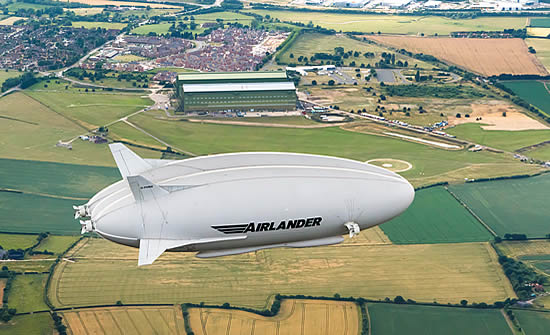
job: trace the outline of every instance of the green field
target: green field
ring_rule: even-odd
[[[41,91],[35,90],[27,92],[28,95],[37,100],[54,111],[72,119],[83,121],[90,128],[95,128],[116,120],[128,115],[152,104],[151,100],[138,94],[130,93],[112,92],[106,93],[102,92],[98,93],[81,93],[47,90]]]
[[[479,124],[469,123],[465,123],[446,130],[450,134],[452,134],[462,139],[466,139],[479,144],[507,151],[514,151],[529,146],[550,140],[550,130],[543,129],[539,130],[512,131],[492,130],[483,130]],[[550,156],[541,158],[550,159]]]
[[[114,166],[114,162],[107,146],[80,141],[73,142],[73,150],[55,147],[56,143],[60,140],[67,141],[87,131],[41,104],[37,101],[22,93],[14,93],[0,99],[0,115],[12,119],[0,119],[0,133],[11,135],[2,137],[2,145],[0,145],[0,157],[27,160],[55,161],[78,164],[95,165],[105,165]]]
[[[60,236],[50,235],[44,240],[40,244],[40,245],[33,249],[36,251],[44,251],[46,250],[52,252],[57,255],[63,254],[73,243],[77,241],[81,237],[73,236]]]
[[[368,303],[367,305],[372,325],[372,335],[430,334],[462,335],[467,334],[471,335],[476,334],[497,334],[501,335],[508,334],[513,335],[513,334],[501,312],[495,309],[487,310],[426,306],[418,306],[376,303]]]
[[[1,86],[3,82],[7,79],[19,76],[23,73],[17,71],[11,70],[6,71],[1,69],[0,70],[0,86]]]
[[[406,212],[394,219],[380,226],[392,242],[400,244],[417,243],[449,243],[489,241],[493,236],[455,199],[442,187],[433,187],[428,189],[417,191],[413,203]]]
[[[233,256],[205,260],[195,258],[192,253],[164,253],[153,265],[137,268],[137,249],[126,247],[101,239],[94,238],[70,251],[67,256],[76,262],[60,262],[50,282],[49,296],[55,307],[113,304],[118,300],[127,303],[179,303],[184,302],[215,304],[229,302],[233,305],[257,308],[266,308],[270,295],[277,293],[292,295],[299,294],[318,296],[331,296],[338,293],[344,296],[360,296],[376,299],[401,295],[419,301],[458,302],[462,299],[489,302],[500,301],[515,295],[498,262],[496,252],[486,243],[475,243],[395,245],[387,244],[375,245],[362,243],[302,249],[273,249]],[[82,290],[84,278],[94,278],[85,282],[86,289]]]
[[[346,32],[355,31],[367,33],[375,33],[379,31],[383,33],[406,34],[415,35],[421,33],[432,35],[436,33],[440,35],[447,35],[451,32],[458,31],[489,31],[502,30],[508,28],[512,28],[519,29],[525,27],[525,18],[517,17],[480,17],[473,19],[453,19],[440,16],[413,16],[383,15],[349,14],[333,13],[311,12],[282,11],[274,10],[249,10],[249,12],[262,15],[269,15],[274,18],[284,21],[300,22],[306,24],[311,22],[315,25],[319,25],[326,28]]]
[[[417,186],[438,180],[450,180],[463,181],[465,177],[476,177],[494,175],[496,167],[499,173],[516,173],[540,168],[533,166],[529,166],[513,160],[507,156],[487,152],[473,153],[466,151],[447,151],[397,139],[348,131],[335,127],[312,129],[303,129],[206,124],[155,119],[149,115],[140,115],[130,118],[130,121],[175,147],[179,147],[198,155],[218,153],[246,151],[284,151],[331,155],[364,161],[376,158],[388,158],[401,159],[412,163],[413,168],[403,174]],[[135,141],[148,143],[152,141],[149,137],[139,132],[130,130],[125,127],[125,138]],[[114,128],[113,133],[118,133]]]
[[[546,115],[550,117],[550,83],[546,82],[531,80],[522,80],[520,81],[506,81],[502,82],[505,86],[515,92],[519,97],[523,99],[542,110]]]
[[[87,29],[99,28],[110,29],[115,29],[120,30],[127,26],[127,24],[126,23],[114,22],[101,22],[81,21],[74,21],[71,26],[79,28],[83,27]]]
[[[550,73],[550,39],[536,38],[529,38],[524,40],[528,46],[532,46],[536,51],[536,58],[540,61],[546,68]]]
[[[0,192],[0,231],[27,233],[32,233],[49,232],[59,234],[75,235],[79,233],[80,228],[78,221],[74,220],[74,213],[71,205],[83,203],[85,201],[59,199],[27,194]]]
[[[499,235],[503,236],[507,233],[522,233],[530,237],[544,237],[549,234],[548,217],[550,217],[550,208],[547,204],[547,200],[545,196],[550,188],[550,175],[545,175],[528,178],[472,183],[452,186],[448,188],[453,192],[463,201],[487,224]]]
[[[16,308],[18,313],[31,312],[35,311],[50,310],[44,301],[44,294],[47,275],[40,274],[31,274],[29,275],[17,275],[14,280],[8,298],[8,303],[10,308]]]
[[[118,169],[109,167],[103,167],[35,161],[4,159],[0,158],[0,188],[14,189],[26,192],[68,197],[88,198],[107,186],[121,179]]]
[[[370,64],[374,66],[376,62],[380,61],[382,52],[391,52],[391,51],[376,45],[355,40],[343,35],[327,35],[315,33],[305,33],[298,36],[290,48],[286,49],[283,53],[279,54],[277,60],[283,64],[294,63],[300,65],[305,65],[305,62],[299,62],[297,57],[304,56],[310,58],[316,53],[324,53],[333,54],[335,47],[343,47],[345,51],[357,51],[360,55],[357,57],[351,57],[341,60],[347,65],[354,60],[357,68],[362,64]],[[408,61],[410,68],[416,65],[420,68],[431,68],[434,66],[399,54],[396,54],[395,60]],[[367,58],[362,55],[366,52],[371,52],[375,53],[375,58]],[[290,58],[291,53],[294,57]],[[321,62],[316,61],[317,65]]]
[[[42,259],[42,260],[37,259],[31,261],[29,260],[12,262],[0,263],[3,266],[7,266],[9,270],[18,273],[35,272],[42,273],[49,272],[54,262],[55,261],[50,259],[46,260]],[[56,256],[46,256],[52,258]]]
[[[547,335],[550,328],[550,312],[542,312],[519,310],[515,310],[513,311],[517,318],[526,335]]]
[[[21,315],[15,316],[12,320],[7,323],[0,323],[0,335],[51,335],[53,331],[53,321],[49,313],[39,313],[41,314],[25,315]]]
[[[17,234],[0,234],[0,245],[4,250],[13,249],[25,249],[34,245],[37,241],[37,235]]]
[[[550,18],[531,18],[530,21],[530,26],[535,27],[550,28]]]

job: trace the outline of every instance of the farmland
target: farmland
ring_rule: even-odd
[[[370,44],[352,39],[346,36],[338,35],[327,35],[316,33],[303,33],[293,42],[292,46],[279,55],[277,61],[285,64],[292,63],[301,64],[298,60],[299,56],[304,56],[310,58],[316,53],[324,53],[333,54],[336,47],[343,47],[345,52],[350,51],[357,51],[359,54],[358,58],[353,56],[343,60],[346,65],[351,62],[355,62],[357,67],[361,64],[371,64],[372,66],[381,59],[382,52],[392,52],[387,49],[376,45]],[[433,66],[426,63],[407,56],[396,54],[395,61],[407,61],[410,67],[416,66],[420,68],[430,68]],[[375,53],[375,58],[367,58],[362,55],[367,52]],[[289,58],[292,53],[293,58]]]
[[[198,335],[245,334],[257,335],[264,334],[301,334],[305,335],[312,334],[357,334],[360,327],[359,312],[356,305],[351,302],[312,300],[284,300],[281,304],[281,309],[275,317],[265,317],[244,311],[207,308],[189,308],[189,320],[193,332]]]
[[[16,316],[10,321],[6,323],[0,323],[0,335],[28,334],[39,335],[51,335],[53,331],[53,323],[52,319],[48,313],[39,313],[41,314],[24,315],[20,315]]]
[[[118,307],[116,308],[102,308],[67,311],[62,313],[65,323],[73,335],[102,334],[176,334],[185,335],[183,316],[180,307]]]
[[[550,138],[550,129],[544,130],[507,131],[499,130],[483,130],[479,124],[468,123],[466,124],[462,124],[447,130],[448,133],[455,135],[460,138],[467,139],[476,143],[503,150],[509,151],[513,151],[546,141]],[[550,160],[550,156],[546,158]]]
[[[469,38],[465,39],[449,38],[434,38],[395,36],[373,36],[369,38],[383,44],[389,45],[400,49],[403,48],[411,52],[428,54],[449,63],[486,76],[504,74],[526,74],[547,75],[548,72],[536,57],[528,52],[527,44],[521,39],[481,39]]]
[[[536,56],[539,60],[546,68],[550,73],[550,39],[529,38],[525,40],[528,46],[532,46],[536,51]]]
[[[550,18],[531,18],[530,21],[530,25],[531,27],[535,27],[550,28]]]
[[[48,310],[48,306],[44,303],[44,288],[46,281],[47,275],[37,274],[29,274],[25,275],[18,275],[13,282],[8,299],[9,307],[16,308],[19,313]]]
[[[0,86],[1,86],[3,82],[7,79],[19,76],[21,73],[11,70],[7,71],[4,70],[0,71]]]
[[[102,22],[80,21],[74,21],[71,23],[73,27],[80,28],[82,27],[88,29],[100,28],[109,29],[122,29],[128,25],[126,23],[114,22]]]
[[[389,304],[377,303],[367,303],[370,317],[372,321],[372,335],[423,334],[447,334],[451,335],[472,334],[506,334],[513,335],[503,316],[499,310],[481,310],[461,308],[436,307],[432,306],[417,306]]]
[[[103,188],[121,179],[119,172],[116,168],[78,165],[49,162],[3,159],[0,158],[0,188],[14,189],[30,193],[47,194],[57,196],[84,198],[90,197]]]
[[[550,215],[550,209],[546,203],[546,199],[540,195],[545,194],[550,187],[550,175],[541,175],[536,177],[465,184],[448,187],[463,201],[487,224],[501,237],[508,233],[520,233],[525,234],[529,237],[545,237],[548,232],[548,225],[547,220]]]
[[[54,260],[35,259],[37,260],[30,260],[11,262],[0,263],[1,266],[7,266],[9,270],[18,273],[27,273],[31,272],[36,273],[45,273],[49,272],[54,262]],[[55,257],[53,256],[47,256],[50,257]]]
[[[502,242],[497,247],[506,254],[532,266],[544,273],[550,275],[550,241],[546,240],[539,240],[535,241]]]
[[[352,31],[369,33],[374,32],[401,34],[409,34],[414,35],[422,33],[429,35],[437,34],[440,35],[447,35],[455,31],[475,31],[484,30],[488,31],[501,30],[508,28],[520,29],[524,27],[525,23],[525,19],[519,17],[515,18],[495,17],[480,17],[473,19],[453,19],[440,16],[418,16],[378,15],[326,13],[316,11],[308,12],[282,11],[274,10],[249,10],[249,12],[262,15],[269,15],[273,18],[283,21],[287,21],[300,22],[306,24],[311,22],[315,25],[319,25],[326,28],[338,31],[348,32]]]
[[[127,1],[105,0],[73,0],[76,2],[94,6],[131,6],[140,7],[163,8],[182,8],[179,6],[170,4],[166,4],[151,2],[143,2],[135,1],[137,2]]]
[[[77,241],[81,237],[69,236],[58,236],[52,235],[54,236],[49,236],[40,243],[34,250],[37,251],[48,251],[52,252],[57,255],[64,253],[73,243]]]
[[[412,243],[440,243],[477,242],[490,240],[492,236],[479,222],[442,187],[435,187],[418,191],[417,190],[414,202],[405,213],[389,222],[382,225],[380,227],[393,243],[403,244]]]
[[[0,234],[0,245],[4,250],[13,249],[25,249],[35,244],[37,240],[37,235],[33,235],[7,234]]]
[[[481,154],[464,151],[454,152],[428,147],[424,145],[386,137],[347,131],[336,127],[313,129],[303,129],[204,124],[153,119],[150,115],[137,115],[129,120],[135,124],[169,143],[174,147],[179,147],[198,155],[242,151],[285,151],[331,155],[365,161],[369,159],[385,157],[391,151],[392,158],[404,160],[413,164],[413,169],[402,173],[417,185],[434,180],[429,177],[450,180],[464,180],[464,170],[456,177],[452,175],[453,171],[479,164],[470,177],[478,177],[487,173],[492,175],[496,172],[490,168],[491,164],[499,165],[499,173],[508,173],[516,168],[525,171],[539,168],[519,163],[498,154],[485,153]],[[128,132],[126,137],[134,141],[151,141],[151,139],[138,132]]]
[[[503,82],[504,85],[516,93],[516,95],[542,110],[546,115],[550,117],[550,84],[546,82],[530,80],[520,81],[507,81]]]
[[[521,310],[514,310],[514,314],[516,315],[518,320],[526,335],[543,335],[548,333],[548,329],[550,329],[550,313],[546,312],[527,311]]]
[[[0,231],[12,232],[29,233],[51,232],[51,233],[75,235],[79,233],[79,225],[73,218],[73,212],[72,205],[80,201],[53,198],[29,194],[14,193],[8,192],[0,192]]]
[[[215,304],[222,304],[229,301],[233,305],[265,309],[269,297],[274,293],[331,296],[338,293],[344,296],[360,296],[377,299],[399,295],[419,301],[458,302],[462,300],[491,302],[515,296],[498,263],[496,255],[487,243],[411,245],[366,244],[298,249],[275,249],[203,261],[185,253],[165,253],[151,266],[137,268],[137,249],[125,247],[100,239],[86,239],[67,255],[77,262],[62,262],[57,266],[51,281],[49,297],[56,307],[110,304],[120,300],[124,303],[176,303],[183,302]],[[95,279],[87,282],[87,290],[82,291],[82,277]]]

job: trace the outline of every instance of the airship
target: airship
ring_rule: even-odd
[[[414,199],[414,189],[406,179],[388,170],[362,162],[341,158],[308,154],[269,152],[254,152],[219,154],[174,161],[168,160],[143,159],[121,143],[112,143],[109,147],[123,179],[98,192],[85,205],[73,206],[76,219],[80,219],[83,233],[95,232],[106,239],[120,244],[139,248],[138,266],[152,264],[164,251],[195,252],[198,258],[207,258],[245,253],[264,249],[282,247],[298,248],[330,245],[343,242],[343,235],[356,236],[360,231],[383,223],[399,215],[406,210]]]

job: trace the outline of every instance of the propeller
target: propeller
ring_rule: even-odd
[[[93,224],[91,220],[85,220],[87,221],[81,220],[80,219],[81,228],[82,226],[81,233],[82,234],[89,232],[92,232],[93,230]]]
[[[77,206],[73,205],[73,208],[75,212],[74,217],[76,219],[82,218],[88,216],[89,216],[86,205]]]

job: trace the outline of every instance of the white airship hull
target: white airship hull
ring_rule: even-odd
[[[414,190],[408,182],[398,175],[383,169],[355,161],[322,156],[278,153],[251,153],[216,155],[173,162],[144,161],[120,144],[112,144],[111,148],[124,179],[102,190],[85,205],[93,230],[102,236],[115,242],[140,248],[140,265],[149,264],[164,251],[198,251],[197,257],[215,257],[277,247],[306,247],[339,243],[343,240],[342,235],[350,232],[350,224],[362,230],[383,223],[400,214],[409,206],[414,197]]]

